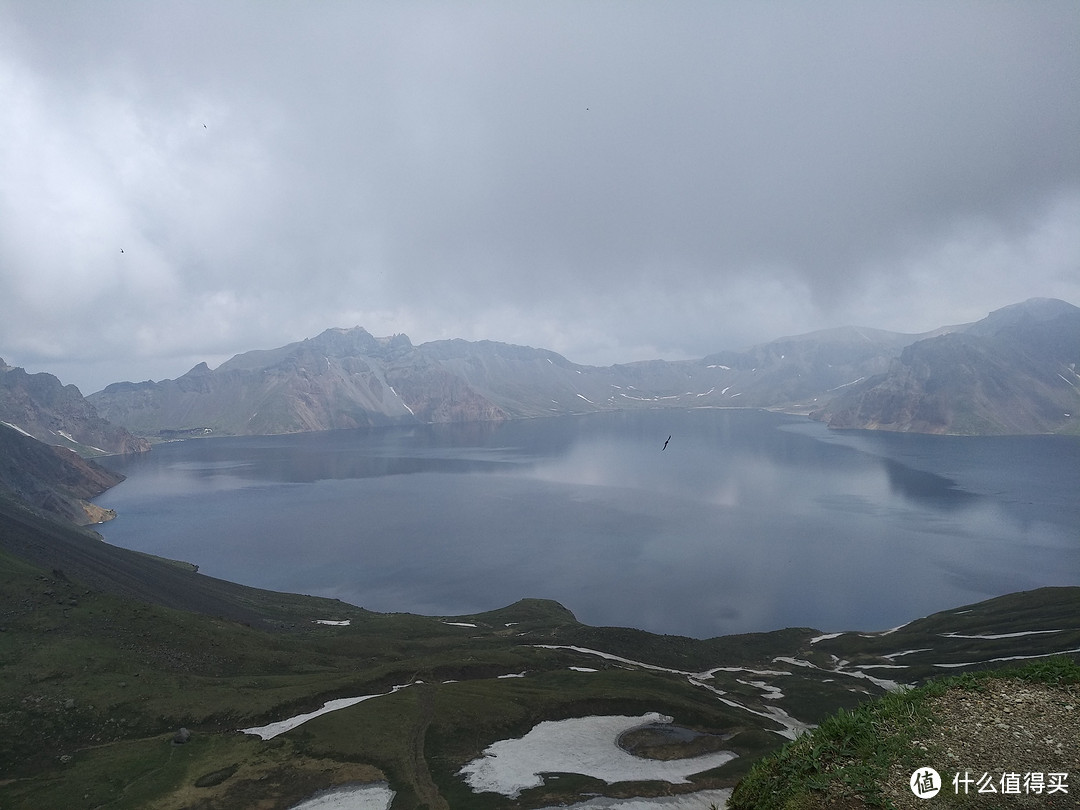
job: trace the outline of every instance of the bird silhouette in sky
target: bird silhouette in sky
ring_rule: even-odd
[[[120,251],[123,255],[124,251],[121,247]]]
[[[669,442],[670,442],[671,437],[669,434],[669,437],[665,441],[663,446],[661,451],[665,450]]]

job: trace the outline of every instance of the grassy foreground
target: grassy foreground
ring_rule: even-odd
[[[992,680],[1064,685],[1080,684],[1080,665],[1064,656],[1029,663],[1020,667],[972,672],[932,681],[918,688],[889,694],[851,710],[841,710],[815,729],[756,763],[734,791],[728,806],[732,810],[810,810],[820,808],[897,807],[893,798],[884,788],[900,774],[905,775],[932,762],[941,762],[944,752],[924,743],[936,722],[934,702],[961,691],[983,691]],[[976,800],[975,794],[961,795],[946,789],[934,798],[933,806],[970,807]],[[1065,753],[1074,763],[1080,761],[1080,748]]]
[[[888,634],[845,633],[835,637],[806,627],[704,640],[582,625],[561,604],[536,598],[475,616],[439,617],[376,613],[333,600],[261,591],[202,576],[188,567],[109,546],[95,535],[55,522],[0,496],[0,810],[142,810],[287,809],[320,790],[349,783],[387,782],[395,792],[394,810],[533,808],[578,802],[590,796],[658,796],[735,786],[761,757],[779,749],[792,725],[821,724],[825,730],[793,744],[815,768],[792,765],[781,781],[871,786],[880,740],[859,730],[868,722],[881,733],[920,718],[919,692],[887,696],[879,719],[865,701],[885,694],[884,684],[865,675],[875,667],[904,683],[921,683],[939,667],[1080,648],[1080,588],[1052,588],[1004,597],[926,617]],[[593,715],[636,715],[658,711],[738,758],[681,784],[635,781],[611,784],[580,774],[554,774],[514,799],[495,793],[472,793],[459,770],[497,740],[522,736],[541,721]],[[331,698],[381,695],[319,717],[267,742],[237,731],[317,709]],[[748,794],[763,772],[756,769],[740,790],[750,806],[790,806],[770,787]],[[173,743],[181,726],[192,732],[188,743]],[[318,625],[315,620],[349,621],[348,625]]]

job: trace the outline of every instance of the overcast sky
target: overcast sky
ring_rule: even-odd
[[[0,0],[0,355],[10,364],[52,373],[90,393],[115,380],[177,377],[203,359],[213,366],[239,351],[279,346],[334,327],[361,325],[377,335],[405,332],[416,343],[442,338],[490,339],[554,349],[581,364],[688,358],[830,326],[854,324],[911,332],[978,319],[995,308],[1039,295],[1080,301],[1080,2],[556,2],[320,2]]]

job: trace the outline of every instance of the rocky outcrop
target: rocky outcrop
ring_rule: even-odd
[[[916,342],[905,348],[885,373],[858,384],[813,415],[834,427],[951,434],[1024,434],[1080,431],[1080,308],[1053,299],[1036,299],[993,312],[984,320],[949,333]]]
[[[106,469],[68,449],[46,444],[5,425],[0,425],[0,494],[7,493],[41,510],[66,519],[78,525],[85,525],[102,522],[116,516],[114,512],[89,503],[89,499],[98,495],[123,480],[123,476]]]
[[[24,369],[8,366],[0,359],[0,421],[26,434],[47,443],[70,448],[85,456],[142,452],[150,449],[149,443],[101,417],[97,411],[82,395],[76,386],[62,384],[55,376],[46,373],[28,374]]]
[[[411,423],[501,419],[507,415],[413,346],[406,335],[378,339],[360,327],[352,329],[329,329],[319,336],[272,350],[253,351],[236,356],[212,371],[203,363],[174,381],[112,384],[89,398],[101,412],[143,435],[157,437],[180,435],[263,435]]]

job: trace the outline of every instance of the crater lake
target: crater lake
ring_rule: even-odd
[[[1080,437],[962,437],[835,431],[802,417],[753,410],[699,409],[643,411],[490,423],[411,426],[277,436],[193,439],[156,445],[151,453],[100,460],[128,478],[95,500],[119,517],[96,528],[111,544],[197,564],[205,574],[263,588],[332,597],[376,611],[456,616],[494,609],[527,597],[555,598],[588,624],[623,626],[700,637],[801,626],[829,630],[883,630],[932,612],[1043,585],[1080,585]]]

